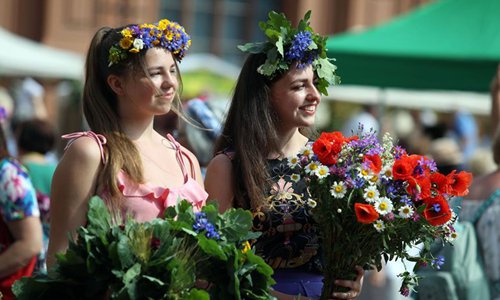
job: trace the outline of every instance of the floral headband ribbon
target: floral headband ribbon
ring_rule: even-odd
[[[317,88],[323,95],[328,95],[327,88],[328,86],[340,83],[340,77],[335,74],[337,67],[332,63],[333,59],[328,58],[326,52],[326,38],[314,33],[312,29],[309,25],[309,19],[312,11],[308,11],[302,20],[300,20],[297,28],[292,28],[291,23],[283,13],[279,14],[273,11],[270,11],[267,22],[260,22],[259,26],[267,37],[267,41],[263,42],[249,43],[237,47],[244,52],[253,53],[265,53],[267,58],[264,64],[260,66],[257,71],[262,75],[272,78],[276,75],[289,69],[292,63],[297,62],[299,70],[311,64],[317,76]]]
[[[130,53],[134,54],[144,50],[156,47],[165,48],[173,54],[176,60],[180,62],[191,45],[191,41],[190,37],[182,26],[175,22],[163,19],[153,24],[146,23],[139,25],[134,25],[123,29],[118,33],[122,36],[119,42],[112,46],[109,51],[108,61],[110,66],[126,59]]]

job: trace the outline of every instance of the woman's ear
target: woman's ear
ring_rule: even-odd
[[[124,84],[123,79],[119,76],[112,74],[107,77],[107,82],[110,87],[114,92],[116,95],[120,96],[124,96],[125,94]]]

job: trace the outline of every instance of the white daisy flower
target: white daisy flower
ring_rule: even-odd
[[[144,43],[142,39],[136,38],[133,43],[133,47],[139,50],[142,50],[144,46]]]
[[[376,221],[375,221],[373,225],[374,227],[377,231],[377,232],[381,232],[384,231],[385,227],[384,222],[382,220],[378,220]]]
[[[297,182],[301,179],[301,178],[300,174],[295,173],[290,176],[290,177],[292,181]]]
[[[372,174],[372,175],[368,180],[369,184],[372,185],[377,185],[380,181],[380,177],[378,175],[374,174]]]
[[[369,169],[358,168],[358,177],[360,177],[367,181],[371,179],[372,175],[372,171]]]
[[[453,242],[458,237],[458,233],[455,231],[454,231],[450,233],[445,236],[445,240],[449,242]]]
[[[320,167],[320,163],[318,162],[312,161],[306,166],[305,170],[306,174],[315,174],[316,170]]]
[[[329,174],[329,168],[326,166],[325,165],[321,165],[316,169],[314,173],[319,179],[326,178]]]
[[[307,202],[308,206],[312,208],[316,207],[317,203],[316,201],[312,199],[308,199]]]
[[[308,144],[300,149],[299,154],[304,155],[302,156],[307,156],[309,158],[313,158],[311,157],[315,154],[314,153],[312,149],[312,146]]]
[[[399,216],[406,219],[411,218],[414,212],[413,207],[408,205],[403,205],[405,206],[400,207],[398,211],[399,212]]]
[[[392,202],[389,198],[385,197],[381,197],[375,201],[375,210],[381,215],[385,215],[391,212],[392,212],[393,207],[393,203]]]
[[[364,198],[368,203],[372,203],[376,200],[377,200],[379,196],[379,192],[376,187],[377,186],[368,186],[368,187],[364,189]]]
[[[297,155],[289,157],[288,158],[288,165],[290,168],[294,168],[298,165],[300,161]]]
[[[347,191],[345,183],[343,181],[337,182],[336,181],[331,185],[330,190],[331,195],[335,197],[335,198],[339,198],[339,199],[344,197]]]
[[[392,166],[388,165],[389,166],[384,166],[381,171],[380,175],[386,179],[392,179],[393,175],[392,170]]]

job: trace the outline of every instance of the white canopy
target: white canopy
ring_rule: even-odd
[[[53,48],[14,34],[0,27],[0,66],[0,76],[27,76],[45,78],[68,79],[76,79],[78,80],[83,78],[83,70],[84,60],[83,56],[69,51]]]
[[[411,90],[391,88],[382,88],[365,86],[347,85],[334,86],[329,88],[329,95],[323,97],[327,100],[334,101],[341,101],[357,103],[365,103],[378,104],[393,107],[397,107],[409,109],[423,109],[428,108],[440,112],[452,112],[458,110],[464,110],[479,115],[485,115],[489,114],[491,105],[490,95],[485,93],[455,91],[437,90]]]

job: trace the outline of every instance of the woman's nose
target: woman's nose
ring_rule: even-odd
[[[164,88],[177,87],[177,79],[176,75],[169,72],[163,76],[162,87]]]
[[[310,101],[320,101],[321,97],[321,96],[316,86],[314,85],[313,84],[309,90],[308,97],[309,102]]]

